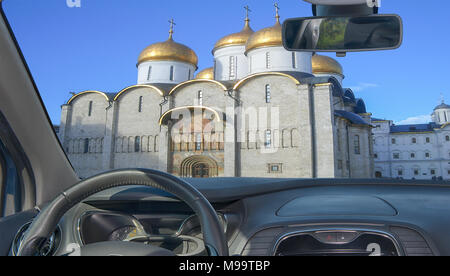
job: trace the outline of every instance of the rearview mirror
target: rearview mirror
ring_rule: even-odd
[[[331,52],[343,53],[347,52],[370,51],[395,49],[401,46],[403,35],[403,26],[401,18],[396,15],[373,15],[369,16],[349,17],[313,17],[307,18],[289,19],[284,22],[283,29],[283,43],[285,48],[290,51]]]

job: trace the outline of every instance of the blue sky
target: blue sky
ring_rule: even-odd
[[[200,0],[191,1],[179,0],[156,1],[152,0],[81,0],[81,8],[69,8],[64,0],[5,0],[3,5],[53,122],[60,124],[60,106],[68,100],[70,91],[98,90],[106,92],[115,92],[136,83],[137,75],[136,64],[139,53],[149,44],[166,40],[168,36],[168,20],[174,18],[177,24],[174,37],[176,41],[183,43],[195,50],[199,57],[199,70],[212,66],[213,62],[211,51],[216,41],[224,36],[241,30],[245,13],[244,6],[249,5],[252,10],[251,16],[253,29],[257,30],[274,24],[274,0],[232,0],[222,1]],[[448,15],[450,1],[440,0],[417,1],[401,0],[382,0],[381,13],[398,13],[404,20],[404,42],[400,49],[392,51],[353,53],[344,58],[338,58],[345,71],[344,86],[353,88],[357,96],[364,99],[369,111],[376,117],[411,123],[427,121],[434,107],[440,102],[441,93],[450,104],[450,90],[449,71],[450,19]],[[298,0],[279,0],[281,18],[311,16],[311,8],[308,3]]]

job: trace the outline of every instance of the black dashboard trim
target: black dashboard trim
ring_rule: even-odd
[[[405,187],[450,188],[450,181],[426,180],[408,180],[386,179],[293,179],[255,178],[192,178],[188,179],[183,179],[202,192],[209,201],[217,203],[222,202],[230,202],[252,196],[256,196],[296,189],[320,187],[336,187],[363,186],[367,187],[380,186]]]

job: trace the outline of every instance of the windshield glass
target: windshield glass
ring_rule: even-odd
[[[348,53],[345,58],[339,58],[333,53],[289,52],[282,45],[282,24],[286,18],[311,17],[311,6],[307,2],[286,0],[272,1],[198,1],[52,0],[5,0],[3,7],[45,104],[61,143],[77,174],[82,178],[121,168],[153,168],[182,177],[361,178],[450,179],[450,85],[447,80],[449,55],[448,14],[450,3],[439,0],[439,5],[422,2],[398,1],[383,1],[380,13],[400,14],[404,27],[403,45],[399,49],[388,51]]]

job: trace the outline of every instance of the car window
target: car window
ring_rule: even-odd
[[[303,1],[280,0],[277,4],[264,1],[249,1],[250,8],[238,2],[198,0],[194,10],[190,1],[168,0],[155,6],[155,1],[17,0],[3,2],[4,9],[34,77],[62,145],[78,176],[84,179],[103,172],[127,168],[151,168],[188,178],[233,177],[300,178],[359,178],[450,179],[450,87],[446,81],[448,70],[445,60],[450,60],[448,52],[447,19],[448,2],[438,9],[430,5],[405,5],[395,1],[385,1],[379,12],[400,14],[404,23],[404,40],[402,48],[390,51],[352,53],[342,58],[333,53],[289,52],[282,45],[282,23],[289,18],[311,16],[311,6]],[[433,38],[432,50],[423,49],[424,37]],[[418,9],[424,14],[433,14],[424,21],[417,17]]]
[[[2,154],[0,154],[0,214],[3,214],[4,198],[5,191],[6,185],[5,180],[6,182],[6,169],[5,162],[4,158]]]
[[[21,211],[21,205],[22,192],[20,184],[17,173],[17,168],[10,155],[3,143],[0,140],[0,197],[1,195],[0,202],[1,203],[0,210],[0,217],[3,217],[11,215]]]

